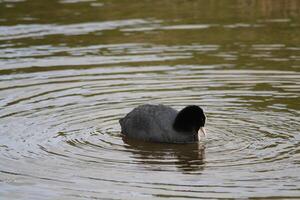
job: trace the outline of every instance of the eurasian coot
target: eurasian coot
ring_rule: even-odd
[[[203,111],[199,106],[193,105],[188,106],[183,109],[179,112],[171,107],[163,105],[151,105],[147,104],[145,105],[141,105],[134,109],[123,118],[119,120],[121,127],[121,133],[128,138],[132,138],[141,140],[154,142],[177,143],[188,143],[192,142],[199,141],[199,137],[198,132],[200,134],[207,135],[204,128],[206,117]]]

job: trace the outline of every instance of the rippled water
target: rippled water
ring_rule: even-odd
[[[277,1],[262,0],[198,1],[171,1],[63,0],[59,1],[9,0],[0,0],[0,197],[4,199],[159,199],[222,198],[300,198],[300,37],[300,2],[295,0]],[[179,109],[189,104],[201,105],[206,111],[208,138],[198,143],[185,145],[153,144],[127,140],[121,137],[118,120],[135,107],[145,103],[162,103]]]

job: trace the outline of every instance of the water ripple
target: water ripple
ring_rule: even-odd
[[[134,12],[131,18],[124,20],[119,8],[117,13],[101,12],[106,9],[115,9],[116,2],[101,2],[80,0],[65,0],[56,2],[66,10],[79,6],[83,12],[87,10],[98,16],[100,22],[86,22],[84,16],[81,23],[54,23],[16,24],[12,22],[0,26],[0,40],[6,44],[0,44],[0,196],[6,199],[115,199],[213,198],[299,198],[300,133],[299,100],[300,84],[298,39],[295,35],[297,20],[284,16],[252,18],[248,15],[238,21],[234,15],[230,18],[214,20],[208,7],[210,18],[205,18],[205,12],[194,13],[190,20],[184,19],[191,13],[182,13],[168,6],[173,14],[170,19],[160,11],[154,19],[150,14],[155,10],[145,10],[141,16]],[[179,110],[189,104],[201,105],[206,112],[208,137],[198,143],[182,145],[176,144],[155,144],[132,140],[121,136],[118,120],[135,107],[144,103],[166,104]],[[28,4],[28,1],[0,1],[0,6]],[[10,20],[7,13],[0,21]],[[129,11],[137,4],[130,4]],[[30,17],[42,17],[36,13]]]
[[[147,21],[139,19],[134,19],[132,20],[122,20],[118,21],[100,22],[90,23],[70,24],[66,25],[46,24],[47,25],[41,24],[17,25],[18,26],[0,26],[0,40],[12,40],[16,39],[34,37],[38,37],[61,34],[66,35],[77,35],[86,34],[91,32],[111,30],[118,28],[123,27],[147,23]]]

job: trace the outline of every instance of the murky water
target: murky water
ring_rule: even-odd
[[[159,1],[75,0],[46,1],[26,0],[0,0],[0,199],[145,199],[236,198],[254,197],[259,198],[300,198],[300,2],[296,0],[275,1],[263,0],[197,1],[163,0]],[[145,103],[163,103],[179,109],[189,104],[201,105],[206,111],[208,138],[200,143],[184,145],[154,144],[123,140],[120,134],[119,119],[136,106]]]

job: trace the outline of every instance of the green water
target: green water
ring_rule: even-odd
[[[300,44],[300,1],[294,0],[273,1],[269,0],[197,0],[162,0],[158,1],[140,0],[97,0],[0,0],[0,199],[149,199],[280,198],[300,198]],[[156,144],[124,140],[120,135],[118,120],[135,107],[144,103],[164,104],[180,109],[187,105],[194,104],[203,107],[207,115],[207,138],[199,143],[184,145]]]

